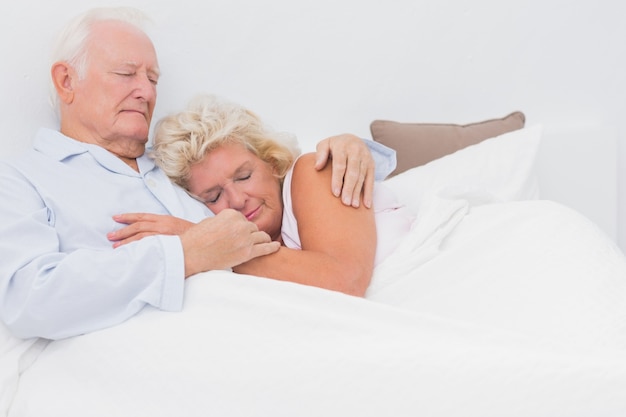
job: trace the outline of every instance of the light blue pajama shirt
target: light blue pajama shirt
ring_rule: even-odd
[[[9,161],[0,162],[0,317],[16,336],[24,338],[39,337],[57,339],[85,333],[118,324],[134,315],[147,305],[166,311],[178,311],[182,308],[184,283],[184,263],[182,247],[178,236],[151,236],[114,249],[106,234],[122,226],[111,219],[113,215],[132,212],[167,214],[197,222],[212,214],[206,207],[187,195],[183,189],[171,183],[162,171],[145,155],[137,159],[140,172],[136,172],[117,157],[100,147],[79,142],[50,129],[41,129],[35,138],[34,149]],[[382,179],[395,168],[395,152],[367,139],[377,163],[377,178]]]

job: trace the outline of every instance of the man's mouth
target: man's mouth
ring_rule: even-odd
[[[141,110],[130,109],[126,109],[121,112],[126,113],[136,113],[142,115],[145,119],[146,115],[145,111]]]

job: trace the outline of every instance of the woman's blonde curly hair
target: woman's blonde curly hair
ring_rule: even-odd
[[[219,98],[213,95],[201,95],[192,100],[184,111],[164,117],[156,124],[153,145],[150,155],[156,163],[173,182],[188,190],[192,165],[199,162],[211,151],[223,145],[236,143],[243,145],[262,160],[270,164],[275,170],[277,177],[282,180],[300,152],[294,135],[273,131],[261,121],[257,115],[240,105]]]

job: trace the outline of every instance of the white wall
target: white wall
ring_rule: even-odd
[[[626,247],[626,129],[621,121],[626,111],[626,25],[622,24],[626,9],[619,0],[528,0],[520,3],[495,0],[420,0],[269,0],[227,0],[162,2],[158,0],[126,0],[124,4],[137,6],[148,12],[157,23],[156,41],[163,73],[155,118],[179,108],[197,92],[215,92],[250,106],[278,128],[297,133],[306,150],[324,136],[347,131],[368,137],[370,121],[378,117],[404,121],[449,122],[463,123],[504,115],[513,110],[524,110],[529,124],[540,123],[550,126],[601,126],[614,134],[618,142],[619,203],[618,234],[622,248]],[[86,0],[60,0],[53,2],[26,0],[4,3],[0,11],[0,108],[4,153],[12,153],[27,146],[39,125],[56,126],[47,104],[48,54],[52,38],[68,17],[89,7],[118,3]]]

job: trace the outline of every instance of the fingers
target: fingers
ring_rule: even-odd
[[[363,191],[364,189],[363,197],[363,201],[366,208],[372,208],[373,202],[373,197],[375,178],[375,169],[372,165],[367,171],[366,175],[364,179],[364,184]]]
[[[316,162],[315,168],[318,170],[323,169],[329,159],[332,159],[331,180],[331,191],[336,198],[342,196],[342,201],[347,205],[352,205],[352,200],[351,193],[354,187],[351,188],[351,183],[349,177],[347,187],[349,191],[346,190],[346,177],[347,171],[350,172],[350,168],[349,163],[356,163],[356,159],[348,157],[350,156],[347,143],[346,134],[328,138],[320,142],[317,147]],[[352,167],[352,173],[356,168]]]
[[[272,241],[270,235],[262,231],[256,231],[252,232],[251,237],[251,243],[252,243],[250,247],[249,258],[240,263],[243,263],[255,258],[268,255],[278,251],[281,245],[278,241]]]
[[[350,177],[351,172],[348,165],[349,162],[346,155],[336,155],[333,159],[332,163],[331,188],[332,192],[335,197],[342,197],[342,201],[347,205],[351,205],[351,193],[352,189],[348,190],[351,186]]]
[[[374,180],[374,164],[370,154],[368,153],[364,155],[360,153],[356,152],[353,154],[347,154],[343,165],[345,166],[341,195],[343,204],[358,208],[360,204],[363,195],[363,202],[366,207],[371,208],[373,196]],[[333,159],[333,169],[335,164],[335,159]]]
[[[364,170],[360,161],[353,158],[346,163],[347,168],[343,180],[343,186],[341,194],[342,202],[346,205],[358,208],[360,204],[360,195],[365,176]]]
[[[324,157],[332,156],[332,170],[331,189],[334,196],[341,197],[343,204],[359,208],[362,196],[364,205],[368,208],[372,206],[375,175],[375,162],[366,144],[359,137],[349,134],[343,134],[326,139],[318,144],[318,152],[316,158],[316,168],[320,169],[325,164]]]
[[[269,255],[279,250],[281,246],[279,242],[275,241],[271,241],[266,243],[255,244],[252,248],[250,259],[248,260],[263,256]]]
[[[272,242],[270,237],[267,233],[259,231],[255,223],[249,222],[241,213],[227,208],[214,217],[206,219],[185,231],[181,236],[181,241],[185,258],[185,276],[189,276],[198,272],[219,269],[231,268],[257,257],[270,254],[278,250],[281,245],[277,242]]]
[[[111,232],[107,234],[107,238],[111,241],[122,241],[143,231],[141,227],[142,223],[127,223],[126,221],[122,221],[119,223],[128,224],[129,225],[115,231]]]
[[[113,216],[113,220],[119,223],[127,224],[134,223],[140,221],[148,221],[156,215],[145,213],[124,213],[122,214],[117,214]]]
[[[145,213],[126,213],[113,216],[113,218],[116,222],[127,225],[126,226],[107,234],[107,239],[113,242],[113,249],[132,242],[140,240],[145,237],[160,234],[175,234],[177,222],[173,225],[169,225],[176,219],[170,216],[157,215]]]
[[[316,147],[316,155],[315,170],[319,170],[323,169],[331,156],[330,151],[330,137],[319,142]],[[338,197],[338,192],[337,195]]]
[[[119,240],[113,239],[108,239],[114,241],[113,245],[113,249],[127,244],[136,241],[140,240],[145,237],[155,235],[155,233],[138,233],[127,238]]]
[[[269,234],[266,233],[262,231],[259,231],[255,229],[256,230],[251,233],[251,240],[254,244],[258,244],[271,242],[271,238],[270,238]]]
[[[111,232],[107,234],[107,239],[113,243],[114,248],[139,240],[145,237],[154,235],[159,233],[153,230],[146,229],[142,226],[146,223],[137,222],[139,223],[133,223],[128,226],[122,228],[118,230]]]
[[[114,215],[113,220],[119,223],[128,225],[107,234],[107,238],[112,241],[121,241],[126,240],[130,237],[135,235],[142,234],[142,237],[149,235],[155,234],[159,231],[153,226],[158,216],[153,214],[145,213],[123,213],[125,214]]]

